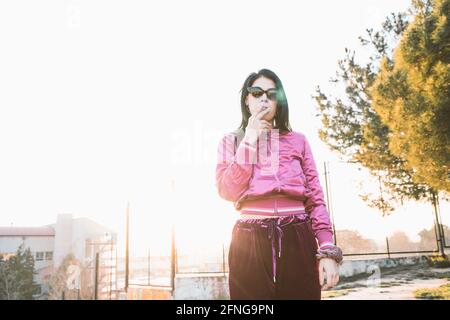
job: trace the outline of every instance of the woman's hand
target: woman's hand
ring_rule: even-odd
[[[267,121],[262,119],[262,117],[266,114],[270,112],[270,108],[268,107],[266,108],[262,108],[257,112],[251,116],[249,118],[245,133],[246,138],[252,140],[250,141],[256,142],[256,141],[259,136],[264,130],[268,130],[272,129],[272,125],[271,123]]]
[[[319,260],[319,277],[321,288],[322,290],[326,290],[333,287],[338,283],[339,279],[339,266],[337,262],[333,259],[329,258],[323,258]],[[324,281],[326,278],[326,283],[324,286]]]

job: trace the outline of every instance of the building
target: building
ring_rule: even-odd
[[[90,291],[97,291],[97,298],[102,299],[114,298],[116,290],[116,244],[117,238],[116,233],[87,218],[75,218],[70,214],[58,214],[56,224],[39,227],[0,227],[0,254],[7,258],[15,253],[21,244],[26,248],[30,248],[35,260],[35,267],[36,273],[35,280],[40,286],[40,292],[36,293],[36,298],[46,298],[48,294],[48,281],[51,275],[62,263],[66,257],[72,256],[76,267],[70,271],[74,273],[72,286],[68,282],[68,290],[75,289],[80,293],[81,281],[80,271],[75,268],[82,268],[87,271],[87,281]],[[97,255],[98,253],[98,270],[96,267]],[[97,283],[94,282],[97,277]]]

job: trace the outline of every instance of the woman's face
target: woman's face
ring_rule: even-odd
[[[248,93],[245,102],[249,108],[251,115],[259,112],[262,108],[266,106],[271,109],[262,119],[270,122],[274,118],[276,111],[277,105],[276,100],[270,100],[266,93],[262,94],[261,96],[256,98],[252,94]],[[271,89],[276,89],[275,82],[265,77],[260,77],[254,81],[251,87],[258,87],[265,91]]]

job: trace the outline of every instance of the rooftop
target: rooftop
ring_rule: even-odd
[[[46,226],[42,226],[44,227],[0,227],[0,236],[55,236],[55,231],[52,227]]]

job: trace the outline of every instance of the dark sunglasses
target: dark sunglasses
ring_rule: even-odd
[[[266,91],[259,87],[248,87],[247,90],[253,97],[257,98],[261,97],[265,92],[267,96],[270,100],[276,101],[277,97],[277,89],[273,88],[266,90]]]

